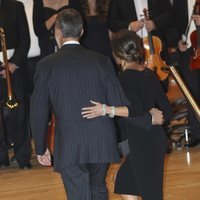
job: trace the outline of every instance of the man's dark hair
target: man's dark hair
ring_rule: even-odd
[[[63,35],[63,37],[69,37],[76,38],[81,36],[81,34],[83,27],[83,21],[82,17],[80,13],[74,9],[66,9],[62,11],[58,14],[58,15],[56,19],[55,26],[59,29],[60,29]]]

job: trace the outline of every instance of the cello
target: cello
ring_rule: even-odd
[[[191,43],[194,53],[194,54],[191,58],[190,64],[190,68],[193,70],[198,69],[200,69],[200,26],[197,26],[195,31],[192,32],[190,36]],[[193,14],[200,14],[200,0],[196,0],[195,6],[194,7]]]
[[[151,70],[155,71],[158,77],[161,81],[165,80],[168,76],[168,73],[163,71],[162,68],[166,66],[166,63],[161,59],[160,55],[162,48],[162,44],[161,40],[157,37],[156,36],[152,36],[151,32],[148,31],[148,36],[144,38],[143,37],[143,42],[145,58],[145,63],[147,64],[147,68],[151,69]],[[146,21],[149,20],[148,10],[146,9],[143,10],[144,16]]]

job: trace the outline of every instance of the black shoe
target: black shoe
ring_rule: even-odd
[[[15,157],[14,155],[11,159],[11,164],[14,166],[19,166],[20,169],[31,169],[32,167],[31,163],[29,162],[31,161],[18,161]]]
[[[32,167],[31,163],[29,161],[24,163],[18,162],[20,168],[23,169],[31,169]]]
[[[195,138],[191,138],[191,139],[187,145],[189,147],[194,147],[198,145],[199,143],[200,145],[200,139]]]

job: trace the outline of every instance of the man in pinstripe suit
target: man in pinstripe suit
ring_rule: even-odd
[[[44,165],[51,165],[51,161],[46,142],[47,134],[47,129],[50,109],[54,111],[56,119],[55,136],[54,161],[54,169],[61,174],[63,182],[67,191],[68,200],[107,200],[108,198],[105,182],[106,174],[110,163],[119,161],[116,138],[116,128],[113,120],[107,116],[89,120],[82,118],[81,113],[81,108],[87,106],[89,101],[92,99],[111,105],[118,106],[129,105],[122,91],[114,71],[114,68],[109,59],[101,55],[85,49],[78,42],[83,30],[83,22],[80,13],[72,9],[67,9],[60,13],[56,21],[55,33],[57,42],[61,47],[58,52],[43,59],[38,63],[35,78],[35,86],[31,101],[31,126],[39,162]]]

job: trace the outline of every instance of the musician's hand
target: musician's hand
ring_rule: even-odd
[[[140,30],[140,29],[144,27],[144,22],[142,21],[132,21],[129,25],[128,30],[136,32]]]
[[[192,18],[197,26],[200,26],[200,15],[192,15]]]
[[[17,68],[17,66],[13,63],[8,63],[9,67],[9,70],[11,74],[13,74]],[[6,74],[5,65],[4,62],[1,66],[3,69],[4,67],[4,69],[0,71],[0,76],[4,78],[6,78]]]
[[[149,20],[145,22],[145,25],[148,32],[149,32],[156,29],[155,23],[151,20]]]
[[[156,108],[153,108],[149,111],[152,116],[152,125],[162,125],[164,121],[162,110],[161,112],[160,110]]]
[[[6,78],[6,73],[5,69],[1,69],[0,74],[1,79],[2,78]]]
[[[13,74],[17,68],[17,66],[13,63],[9,63],[9,70],[11,74]]]
[[[51,156],[49,150],[47,149],[45,153],[46,154],[41,155],[37,155],[38,162],[42,165],[49,166],[51,166]]]
[[[99,102],[90,101],[93,105],[94,106],[82,108],[82,113],[81,113],[84,119],[85,118],[90,119],[93,118],[98,117],[103,115],[103,108],[102,110],[103,104],[97,103]]]
[[[181,52],[185,52],[187,49],[187,43],[186,43],[182,40],[180,40],[178,44],[178,47]]]

